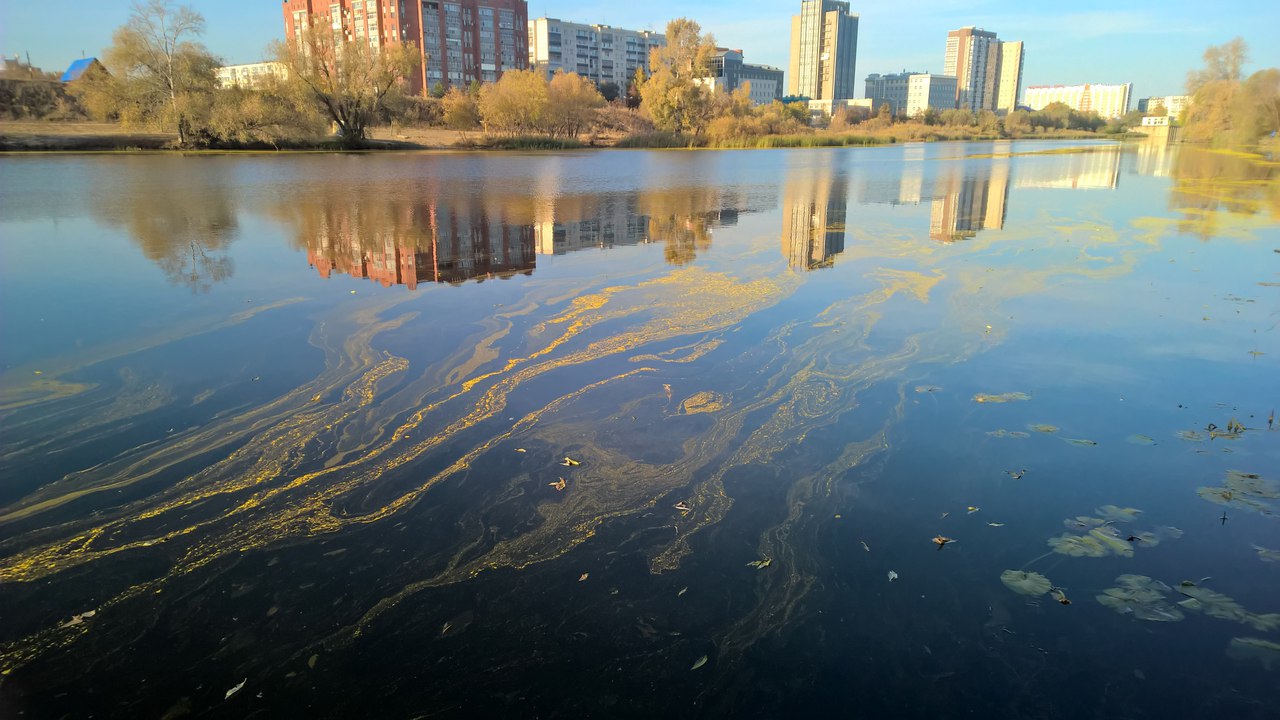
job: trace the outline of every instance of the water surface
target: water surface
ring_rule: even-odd
[[[1280,400],[1280,166],[1267,160],[1188,149],[1018,142],[798,151],[232,156],[37,156],[0,158],[0,384],[0,714],[25,717],[342,716],[421,717],[760,716],[825,713],[859,717],[1276,717],[1280,645],[1280,538],[1280,430],[1267,417]],[[1165,584],[1145,602],[1098,601],[1127,574]],[[1018,595],[999,578],[1018,568],[1048,576],[1057,594]],[[1101,557],[1054,554],[1050,539],[1095,537]],[[1142,510],[1113,520],[1103,505]],[[1208,588],[1228,600],[1191,601]]]

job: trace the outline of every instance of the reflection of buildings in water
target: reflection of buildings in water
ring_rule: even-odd
[[[1167,177],[1172,174],[1176,152],[1175,148],[1164,142],[1138,142],[1131,145],[1131,171],[1136,174],[1163,177]]]
[[[930,218],[930,239],[946,243],[973,237],[981,230],[1002,228],[1006,219],[1010,168],[1007,162],[998,162],[990,166],[988,175],[970,176],[956,172],[946,178],[939,178],[934,189],[936,197],[932,200]]]
[[[1033,161],[1020,163],[1014,184],[1015,188],[1086,189],[1113,189],[1117,186],[1120,166],[1120,152],[1118,148],[1109,148],[1104,150],[1080,152],[1056,156],[1051,159],[1037,159]]]
[[[551,202],[538,207],[533,230],[537,252],[544,255],[563,254],[589,248],[603,249],[612,247],[641,244],[649,242],[649,218],[636,212],[633,199],[622,196],[604,196],[585,218]]]
[[[833,176],[832,170],[828,168],[814,172],[793,173],[788,179],[784,191],[784,221],[783,252],[787,259],[790,267],[811,270],[833,266],[836,255],[844,251],[845,243],[848,197],[848,180],[843,174]]]
[[[479,209],[459,211],[428,203],[397,208],[400,217],[372,228],[362,228],[360,221],[369,219],[357,210],[353,212],[330,212],[307,241],[308,262],[325,278],[336,272],[374,281],[386,287],[400,284],[414,290],[419,282],[459,283],[478,278],[509,277],[518,273],[530,274],[536,265],[532,226],[507,224]]]

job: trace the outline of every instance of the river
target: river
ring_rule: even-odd
[[[802,150],[525,153],[9,155],[0,162],[0,717],[797,717],[1278,718],[1280,645],[1280,309],[1280,163],[1240,154],[1112,143],[993,142]]]

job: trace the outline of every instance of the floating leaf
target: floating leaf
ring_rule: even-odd
[[[937,545],[939,550],[943,549],[945,545],[956,541],[954,539],[939,535],[933,538],[932,541]]]
[[[990,431],[985,434],[991,437],[1001,438],[1024,439],[1030,437],[1029,433],[1018,431],[1012,431],[1004,429],[999,429],[994,431]]]
[[[707,655],[703,655],[691,666],[690,670],[696,670],[702,667],[707,663],[709,659]]]
[[[1000,576],[1001,582],[1007,587],[1017,593],[1026,595],[1035,596],[1041,595],[1049,591],[1053,586],[1050,580],[1045,576],[1037,573],[1020,570],[1006,570]]]
[[[1109,504],[1094,509],[1100,516],[1108,520],[1118,522],[1128,522],[1133,520],[1143,513],[1142,510],[1126,507],[1124,508]]]
[[[1185,616],[1178,608],[1171,605],[1166,601],[1166,594],[1172,590],[1167,585],[1146,576],[1125,574],[1116,578],[1118,587],[1108,589],[1096,597],[1100,604],[1122,614],[1132,614],[1137,619],[1155,622],[1174,622],[1183,620]]]
[[[1060,429],[1056,426],[1048,424],[1033,424],[1028,426],[1028,428],[1035,432],[1048,434],[1057,432]]]
[[[1063,441],[1073,445],[1082,446],[1086,446],[1090,447],[1099,445],[1096,441],[1085,439],[1061,438]]]
[[[228,699],[234,695],[238,692],[244,687],[247,682],[247,677],[238,684],[226,691],[224,698],[224,701]]]
[[[765,558],[747,563],[747,567],[752,567],[758,569],[764,569],[770,566],[772,562],[771,558]]]
[[[1079,516],[1064,520],[1064,526],[1070,530],[1086,530],[1106,524],[1106,520],[1085,516]]]
[[[1072,557],[1103,557],[1109,554],[1108,548],[1092,536],[1080,536],[1067,534],[1048,539],[1048,544],[1054,552]]]
[[[1259,559],[1265,562],[1280,562],[1280,551],[1268,549],[1254,544],[1253,547],[1257,552]]]
[[[979,511],[980,509],[979,507],[973,506],[967,506],[967,513],[969,514],[973,514]]]
[[[95,610],[91,610],[72,616],[68,622],[62,624],[59,628],[65,628],[77,626],[81,624],[86,620],[95,616],[97,611]]]
[[[1280,644],[1259,638],[1247,637],[1242,638],[1238,637],[1231,640],[1226,653],[1231,659],[1239,661],[1256,661],[1261,663],[1267,671],[1273,670],[1273,664],[1280,665]]]
[[[868,545],[865,541],[860,541],[862,547],[863,547],[864,551],[869,552],[871,551],[869,546]]]
[[[892,570],[888,571],[888,579],[891,583],[899,578],[899,574]]]
[[[564,466],[570,467],[582,465],[580,464],[582,463],[567,456],[559,463]]]
[[[992,522],[988,522],[987,525],[994,528],[1004,527],[1005,523]]]
[[[985,404],[990,403],[1004,403],[1018,401],[1027,401],[1031,399],[1030,395],[1020,392],[1012,392],[1000,394],[987,394],[983,393],[975,394],[972,398],[974,402]]]
[[[1015,480],[1020,480],[1026,474],[1027,470],[1025,468],[1017,471],[1006,470],[1005,473]]]
[[[922,385],[914,387],[914,391],[921,394],[928,393],[940,392],[943,388],[938,386],[928,385]]]
[[[1154,438],[1140,434],[1135,434],[1127,437],[1126,440],[1129,444],[1149,446],[1157,444]]]
[[[558,481],[548,483],[548,485],[558,491],[563,491],[567,486],[567,481],[562,477],[557,480]]]
[[[1065,596],[1065,591],[1059,588],[1054,588],[1050,591],[1050,595],[1061,605],[1072,605],[1071,601]]]
[[[578,582],[582,582],[586,581],[589,577],[589,573],[587,572],[583,572],[578,579]]]
[[[1280,629],[1280,614],[1274,613],[1259,614],[1250,612],[1230,597],[1188,581],[1184,581],[1179,587],[1177,591],[1188,598],[1178,604],[1185,608],[1201,612],[1211,617],[1243,623],[1261,632],[1265,632]]]
[[[1280,486],[1255,474],[1232,470],[1228,472],[1223,487],[1202,487],[1197,490],[1197,494],[1204,499],[1218,504],[1249,509],[1264,515],[1274,515],[1278,504],[1270,501],[1280,499]]]
[[[1134,553],[1133,547],[1125,540],[1119,537],[1114,529],[1106,526],[1090,530],[1089,535],[1097,540],[1108,549],[1111,553],[1125,557],[1132,557]]]

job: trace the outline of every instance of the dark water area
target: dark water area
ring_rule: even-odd
[[[1263,157],[1138,145],[1008,142],[785,151],[219,156],[14,156],[0,159],[0,718],[528,717],[1280,718],[1280,395],[1280,164]]]

